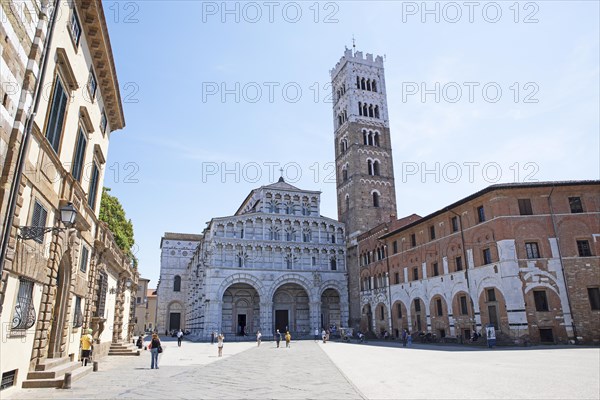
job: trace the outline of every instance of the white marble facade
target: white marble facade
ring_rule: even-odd
[[[348,300],[344,225],[334,220],[320,215],[320,192],[301,190],[280,179],[277,183],[253,189],[233,216],[212,219],[203,233],[202,238],[187,267],[185,290],[185,327],[201,339],[207,339],[212,332],[222,332],[228,335],[254,335],[258,329],[268,338],[277,329],[288,329],[295,338],[312,334],[315,328],[346,325],[348,320]]]

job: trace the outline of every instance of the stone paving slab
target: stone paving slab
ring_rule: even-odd
[[[492,349],[458,346],[415,345],[410,348],[403,348],[400,344],[380,342],[363,345],[339,343],[328,343],[320,346],[347,377],[367,398],[374,399],[600,399],[600,348],[567,347],[555,346],[523,348],[496,348]]]
[[[120,398],[151,399],[350,399],[364,398],[345,378],[318,345],[311,341],[292,342],[291,348],[276,348],[275,342],[263,342],[259,348],[253,342],[225,343],[223,357],[217,357],[217,346],[204,343],[194,343],[184,342],[180,348],[175,342],[163,342],[164,353],[159,356],[159,370],[150,370],[150,353],[144,350],[140,357],[109,357],[101,360],[99,371],[73,384],[71,389],[23,389],[12,391],[5,397],[3,392],[2,399],[95,399]]]
[[[223,357],[218,359],[216,344],[184,342],[180,349],[174,341],[162,340],[165,351],[159,358],[159,370],[150,370],[150,353],[144,350],[140,357],[108,357],[100,361],[100,371],[73,383],[72,389],[12,389],[2,392],[1,399],[110,399],[114,398],[147,399],[434,399],[600,399],[600,348],[550,346],[546,347],[489,349],[457,346],[414,345],[410,348],[403,348],[396,342],[371,342],[367,344],[303,341],[293,342],[290,349],[276,347],[274,342],[264,342],[258,349],[253,342],[225,343]]]

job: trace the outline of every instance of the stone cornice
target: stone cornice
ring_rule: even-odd
[[[76,0],[75,2],[89,46],[89,51],[91,55],[104,102],[104,104],[111,131],[122,129],[125,125],[124,115],[122,105],[119,87],[108,30],[101,0]]]

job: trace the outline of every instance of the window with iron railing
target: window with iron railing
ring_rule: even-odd
[[[35,324],[36,318],[36,314],[33,303],[33,289],[34,285],[33,281],[21,278],[19,281],[19,290],[11,325],[12,330],[26,330],[30,328]]]

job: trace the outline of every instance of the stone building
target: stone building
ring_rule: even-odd
[[[201,339],[208,339],[213,330],[229,335],[252,335],[259,329],[267,337],[272,336],[276,328],[283,332],[287,328],[295,338],[311,334],[315,328],[346,325],[348,318],[348,299],[346,278],[345,239],[343,224],[320,215],[320,192],[301,190],[285,182],[281,177],[278,182],[255,189],[248,195],[234,215],[212,219],[208,224],[196,249],[182,274],[182,291],[185,296],[185,328]],[[159,292],[159,310],[164,310],[168,301],[162,299],[165,289],[174,292],[175,286],[170,283],[164,287],[161,267],[161,288]],[[173,243],[163,238],[163,248]]]
[[[403,328],[413,332],[430,332],[440,338],[455,340],[468,339],[474,331],[491,324],[495,328],[498,339],[508,343],[564,343],[569,342],[600,343],[600,218],[600,181],[573,181],[493,185],[422,218],[415,216],[389,223],[384,223],[361,235],[358,244],[360,262],[361,302],[362,309],[361,328],[379,334],[386,329],[397,337]]]
[[[343,57],[330,72],[332,83],[337,196],[338,219],[346,226],[347,260],[349,276],[348,282],[350,305],[350,325],[356,327],[360,319],[360,314],[357,245],[358,236],[382,222],[386,222],[396,218],[396,201],[392,154],[383,59],[380,55],[374,59],[372,54],[365,54],[346,49]]]
[[[131,293],[137,282],[137,272],[116,245],[112,235],[98,217],[105,164],[111,132],[123,128],[125,124],[115,67],[101,1],[69,2],[31,0],[1,2],[0,34],[4,39],[0,45],[1,98],[0,117],[0,215],[2,220],[0,304],[2,389],[18,386],[60,385],[61,374],[73,365],[69,362],[79,354],[79,338],[84,328],[93,327],[99,355],[106,354],[111,343],[127,340],[131,330]],[[70,203],[78,214],[72,227],[62,225],[59,210]],[[52,379],[38,371],[52,367],[56,370]]]
[[[156,329],[161,333],[185,328],[187,326],[186,319],[186,303],[188,288],[188,282],[185,278],[188,265],[193,254],[202,239],[202,235],[179,233],[167,233],[161,239],[161,262],[160,277],[157,289]]]

